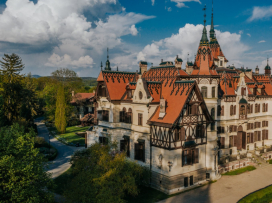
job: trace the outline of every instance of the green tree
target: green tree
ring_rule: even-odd
[[[97,143],[88,148],[88,149],[76,152],[71,159],[73,179],[69,182],[67,187],[65,190],[64,195],[69,202],[83,202],[87,203],[90,202],[94,203],[99,202],[107,203],[118,202],[125,202],[124,198],[126,194],[132,195],[134,196],[138,194],[138,188],[137,186],[143,183],[147,183],[149,179],[148,170],[133,162],[126,159],[126,153],[122,153],[112,149],[112,145],[111,144],[103,146]]]
[[[65,113],[66,106],[64,90],[64,87],[61,85],[59,85],[57,95],[56,105],[55,118],[55,125],[58,131],[62,133],[65,133],[67,124],[66,119],[66,111]]]
[[[34,149],[34,142],[35,134],[33,130],[28,133],[24,133],[24,128],[19,126],[17,123],[8,127],[7,126],[0,129],[0,202],[6,203],[11,202],[17,203],[26,202],[44,203],[49,202],[53,202],[53,195],[45,188],[52,186],[53,183],[49,174],[45,172],[46,165],[44,161],[44,157],[39,153],[38,149]]]
[[[23,65],[22,60],[18,55],[14,54],[9,55],[4,53],[4,57],[0,61],[1,66],[0,71],[1,76],[2,74],[2,83],[1,96],[2,94],[4,100],[3,107],[5,115],[7,118],[10,124],[15,120],[17,120],[19,115],[21,102],[22,98],[22,90],[23,88],[21,82],[23,75],[20,75],[20,71],[22,71],[24,67],[24,63]]]

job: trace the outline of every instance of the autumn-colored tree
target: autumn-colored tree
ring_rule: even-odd
[[[127,160],[125,152],[121,152],[112,149],[113,144],[101,145],[97,143],[85,150],[79,151],[74,154],[71,160],[72,165],[72,173],[74,178],[69,182],[64,194],[68,202],[75,202],[96,203],[100,202],[107,203],[118,202],[120,203],[125,202],[124,198],[126,194],[137,196],[138,192],[138,185],[149,182],[149,170],[141,166],[134,162]]]
[[[58,88],[57,95],[56,105],[55,118],[55,125],[57,129],[60,133],[65,133],[67,124],[66,119],[66,104],[65,99],[64,88],[62,84],[60,84]]]

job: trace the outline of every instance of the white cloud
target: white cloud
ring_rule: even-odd
[[[243,30],[240,30],[239,33],[239,35],[242,35],[243,34]]]
[[[265,43],[267,41],[264,40],[262,40],[257,43]]]
[[[272,17],[272,6],[269,6],[265,7],[254,7],[252,13],[251,17],[247,20],[250,21],[251,21],[263,19],[267,19],[271,17]]]
[[[138,31],[136,27],[134,26],[136,25],[132,25],[130,29],[131,35],[136,36],[138,33]]]
[[[185,7],[189,7],[185,5],[185,2],[199,2],[197,3],[201,4],[200,0],[171,0],[171,2],[175,2],[176,3],[176,7],[180,8]]]
[[[151,0],[152,4],[153,7],[155,3],[155,0]]]
[[[149,62],[154,62],[154,64],[158,64],[161,59],[167,60],[174,61],[175,56],[178,55],[185,61],[187,58],[188,51],[190,54],[190,60],[193,60],[198,48],[202,33],[203,25],[198,25],[186,24],[184,27],[180,28],[178,34],[172,34],[172,36],[158,41],[155,41],[151,44],[147,45],[143,50],[138,53],[137,60],[145,60]],[[250,48],[241,42],[241,35],[239,34],[227,32],[223,32],[216,30],[216,35],[222,50],[226,57],[230,62],[230,64],[238,62],[245,51],[246,51]],[[209,29],[209,26],[206,28]]]
[[[170,7],[168,7],[167,11],[171,12],[172,10],[172,8]]]
[[[93,63],[93,59],[89,56],[88,55],[81,57],[77,60],[72,60],[70,55],[64,54],[66,55],[61,56],[57,55],[58,54],[53,53],[48,60],[48,62],[44,65],[52,67],[63,67],[80,68],[92,67]]]
[[[60,66],[62,62],[64,66],[68,66],[67,62],[76,67],[84,67],[93,63],[93,59],[101,57],[107,47],[112,48],[117,47],[122,45],[121,37],[125,35],[137,35],[138,31],[135,25],[140,22],[155,17],[134,13],[126,13],[124,8],[115,0],[85,0],[76,2],[73,0],[38,0],[35,4],[29,0],[7,0],[5,9],[0,16],[1,25],[0,30],[1,33],[0,38],[1,43],[12,44],[23,44],[32,49],[38,47],[42,50],[39,52],[44,54],[46,65],[53,67],[53,65]],[[44,47],[48,50],[43,50],[39,47]],[[87,11],[89,15],[85,15]]]
[[[248,36],[251,37],[251,34],[247,33]]]

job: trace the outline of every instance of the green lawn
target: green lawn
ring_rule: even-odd
[[[239,203],[265,203],[272,202],[272,186],[269,186],[265,188],[251,194],[245,197],[238,202]]]
[[[235,170],[222,174],[223,175],[238,175],[248,171],[252,171],[256,169],[254,166],[249,166]]]
[[[66,128],[66,133],[64,134],[58,134],[56,128],[54,127],[48,127],[48,130],[52,132],[52,131],[56,133],[55,134],[58,140],[63,141],[65,140],[66,142],[76,144],[78,141],[81,146],[85,145],[85,138],[79,136],[74,133],[79,132],[84,132],[90,128],[90,126],[82,127],[71,126]]]

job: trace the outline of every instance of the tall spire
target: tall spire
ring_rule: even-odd
[[[211,21],[210,34],[210,40],[214,39],[215,37],[214,25],[213,20],[213,0],[212,1],[212,16]]]
[[[107,58],[105,70],[111,70],[109,58],[109,50],[107,47]]]
[[[202,34],[202,37],[200,43],[203,45],[205,45],[209,43],[208,40],[207,36],[206,23],[206,4],[203,9],[204,13],[204,26]]]

